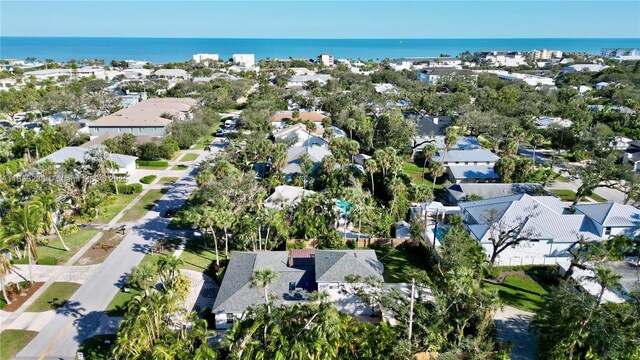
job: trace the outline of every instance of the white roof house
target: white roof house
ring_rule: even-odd
[[[39,160],[38,163],[48,161],[50,161],[56,164],[61,164],[69,159],[73,159],[81,164],[85,161],[85,157],[90,148],[82,147],[65,147]],[[136,163],[137,157],[119,154],[109,153],[109,160],[119,168],[112,171],[115,173],[130,173],[136,169]]]
[[[156,76],[166,78],[176,78],[187,79],[190,77],[189,76],[188,72],[182,69],[159,69],[154,72],[155,77]]]
[[[599,64],[574,64],[565,68],[565,71],[570,72],[583,72],[581,71],[590,72],[598,72],[608,67],[608,66],[603,65]]]
[[[287,88],[304,87],[307,83],[312,82],[317,82],[321,85],[325,85],[328,80],[332,79],[331,75],[325,74],[314,74],[310,75],[293,75],[289,80],[286,86]]]
[[[613,203],[581,204],[575,205],[575,214],[567,211],[560,199],[552,196],[532,196],[525,194],[514,195],[483,200],[463,202],[459,203],[463,218],[471,235],[479,241],[490,252],[492,248],[491,237],[502,231],[517,229],[514,235],[530,239],[517,246],[508,248],[499,256],[503,259],[516,258],[536,258],[538,264],[543,257],[569,257],[567,250],[580,237],[590,240],[602,240],[614,235],[636,236],[640,231],[640,210],[632,206]]]
[[[304,147],[318,146],[327,147],[328,143],[326,140],[319,136],[313,134],[308,131],[305,124],[299,123],[273,132],[273,136],[276,142],[283,142],[287,143],[291,142],[291,146]]]
[[[434,161],[441,161],[445,166],[460,165],[482,165],[480,164],[491,165],[501,159],[488,149],[472,149],[470,150],[460,150],[438,151],[432,159]]]
[[[572,126],[572,121],[570,120],[545,116],[534,118],[534,122],[538,129],[545,129],[551,126],[556,127],[568,128]]]
[[[316,193],[310,190],[305,190],[304,188],[296,186],[280,185],[282,186],[276,186],[274,193],[269,196],[264,202],[265,208],[276,209],[282,209],[286,207],[295,207],[300,201],[303,197]]]

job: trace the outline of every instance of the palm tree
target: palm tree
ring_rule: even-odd
[[[29,257],[29,281],[33,283],[32,269],[34,258],[36,262],[38,258],[36,243],[37,236],[41,234],[42,230],[42,225],[43,211],[42,203],[33,200],[20,207],[9,212],[5,220],[5,231],[8,236],[5,239],[10,242],[18,240],[24,244]]]
[[[371,186],[371,192],[373,196],[375,192],[374,185],[374,173],[378,170],[378,166],[377,162],[373,159],[368,159],[364,164],[364,170],[370,174]]]
[[[217,222],[218,226],[223,228],[224,233],[225,237],[225,255],[228,260],[229,254],[229,245],[228,247],[229,237],[228,230],[234,223],[234,215],[229,209],[224,209],[219,212]]]
[[[170,285],[167,287],[173,287],[173,284],[180,265],[184,262],[176,257],[172,255],[164,255],[159,259],[157,263],[159,272],[163,280],[163,287],[167,288],[166,283]]]
[[[252,277],[251,282],[251,287],[259,287],[263,289],[263,293],[266,307],[267,309],[267,313],[270,314],[271,310],[268,295],[268,289],[269,285],[276,281],[279,276],[280,275],[272,270],[272,269],[268,268],[267,269],[259,270],[255,271]]]
[[[55,213],[57,218],[57,214],[60,209],[60,204],[57,200],[55,194],[51,192],[47,193],[39,196],[36,198],[41,202],[43,206],[44,224],[45,228],[51,227],[53,228],[62,244],[65,251],[68,251],[69,249],[60,233],[53,216]]]
[[[543,135],[539,134],[535,134],[531,137],[530,142],[533,148],[532,158],[535,164],[536,156],[536,151],[538,147],[546,144],[547,142],[546,138]]]
[[[445,172],[445,169],[441,162],[440,162],[435,161],[431,163],[430,168],[429,170],[433,177],[432,189],[432,193],[434,192],[437,178],[442,176]]]
[[[5,300],[7,304],[12,304],[6,292],[5,285],[5,277],[10,274],[13,270],[13,266],[8,258],[5,254],[8,250],[10,246],[8,242],[4,239],[0,239],[0,286],[2,289],[2,293]]]
[[[582,322],[579,330],[575,338],[569,347],[569,360],[573,358],[575,347],[579,341],[583,339],[583,334],[591,320],[594,313],[600,305],[605,291],[609,289],[620,287],[620,281],[622,276],[613,271],[613,269],[607,267],[597,266],[593,271],[595,275],[587,277],[588,280],[594,281],[599,284],[601,288],[597,297],[597,300],[589,310],[588,314]]]
[[[597,304],[601,303],[604,293],[606,289],[611,289],[616,288],[620,286],[621,275],[620,275],[613,271],[613,269],[607,267],[597,266],[594,270],[594,275],[588,279],[598,283],[601,287],[600,291],[598,295],[598,299]]]
[[[429,144],[422,148],[421,153],[421,154],[424,158],[423,168],[422,173],[422,178],[424,178],[425,172],[427,166],[427,162],[434,157],[437,152],[437,148],[433,144]]]

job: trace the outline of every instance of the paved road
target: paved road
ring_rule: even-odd
[[[55,315],[38,335],[17,355],[15,359],[74,359],[78,347],[81,342],[96,333],[101,333],[105,325],[102,319],[104,310],[119,290],[126,275],[132,267],[140,263],[148,249],[152,246],[155,241],[165,236],[169,220],[159,216],[168,209],[181,206],[195,188],[195,169],[192,169],[187,176],[175,183],[170,190],[132,229],[110,256],[98,267],[96,271],[76,292],[64,307],[56,311]]]

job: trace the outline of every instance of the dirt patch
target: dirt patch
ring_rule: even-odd
[[[93,265],[102,263],[108,257],[124,238],[125,236],[116,229],[114,228],[105,232],[101,239],[94,244],[74,265]]]
[[[28,283],[24,284],[21,284],[21,289],[19,292],[14,288],[8,290],[8,295],[12,302],[4,307],[3,311],[11,312],[15,311],[35,293],[45,282],[36,282],[32,284]]]

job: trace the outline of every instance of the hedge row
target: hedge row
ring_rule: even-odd
[[[165,168],[169,166],[168,161],[162,160],[153,160],[149,161],[141,160],[137,160],[137,162],[136,162],[138,166],[159,167]]]
[[[145,184],[149,184],[153,182],[157,177],[156,175],[149,175],[142,177],[140,180],[141,183]]]
[[[131,184],[119,184],[121,183],[117,184],[118,192],[120,194],[131,194],[140,193],[142,190],[142,184],[137,183]],[[107,186],[107,187],[110,192],[114,193],[116,192],[113,183],[109,183],[105,185]]]

